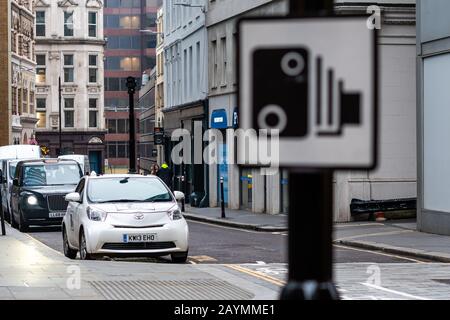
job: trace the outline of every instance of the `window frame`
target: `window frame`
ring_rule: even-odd
[[[64,37],[74,37],[74,20],[75,22],[74,15],[74,11],[64,11],[63,18],[63,23],[64,27],[63,31]],[[71,16],[72,20],[71,22],[66,22],[70,19],[65,19],[67,18],[70,18]],[[70,30],[71,32],[71,34],[66,34],[66,30],[67,31]],[[66,17],[66,14],[70,14],[71,15]],[[71,28],[68,27],[69,26],[71,26]],[[67,29],[65,28],[67,27]]]
[[[46,37],[46,30],[47,32],[46,23],[46,11],[44,10],[37,10],[36,13],[36,21],[35,25],[36,29],[36,37]],[[44,22],[38,22],[38,14],[39,14],[41,13],[43,14]],[[39,29],[38,26],[43,26],[43,35],[40,35],[38,32]]]
[[[88,37],[91,38],[97,38],[98,36],[98,12],[94,11],[88,11]],[[91,18],[91,14],[93,14],[95,18],[95,23],[91,23],[90,18]],[[95,29],[95,35],[91,35],[91,28],[93,25]]]

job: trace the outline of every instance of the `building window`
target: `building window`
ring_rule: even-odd
[[[22,101],[22,105],[23,105],[22,109],[22,113],[29,113],[28,103],[29,93],[28,89],[26,88],[23,89]]]
[[[64,36],[71,37],[74,35],[74,27],[73,20],[74,22],[73,16],[73,12],[64,12]]]
[[[36,83],[39,84],[44,84],[46,81],[46,55],[44,54],[37,54],[36,57],[36,61],[37,65],[36,70]]]
[[[64,127],[67,128],[73,128],[74,126],[74,99],[72,98],[65,98],[64,101]]]
[[[18,101],[17,99],[18,107],[18,115],[22,115],[22,104],[23,90],[22,88],[18,88]]]
[[[111,158],[128,158],[128,142],[108,142],[107,146],[108,150],[108,157]]]
[[[140,17],[138,16],[121,16],[120,19],[118,28],[119,27],[125,29],[139,29],[141,24],[140,21]]]
[[[127,119],[108,119],[108,124],[107,122],[108,129],[108,133],[111,134],[123,134],[128,133],[129,129],[129,120]]]
[[[98,111],[96,110],[90,110],[89,113],[89,127],[92,128],[97,128],[98,124]]]
[[[222,65],[221,80],[221,84],[222,86],[226,86],[227,84],[227,44],[226,37],[222,38],[221,39],[222,59]]]
[[[35,112],[35,92],[30,90],[30,95],[29,99],[30,97],[29,106],[29,112],[30,114],[34,114]]]
[[[88,29],[89,37],[97,37],[97,13],[95,12],[89,12],[88,15]]]
[[[18,108],[17,101],[18,89],[15,87],[13,87],[12,90],[12,112],[13,114],[17,114],[18,113],[17,106]]]
[[[64,55],[64,82],[69,83],[75,82],[74,81],[74,56],[72,55]]]
[[[89,82],[92,83],[96,83],[97,81],[97,55],[89,55]]]
[[[36,14],[36,36],[43,37],[47,36],[46,35],[46,23],[45,18],[46,16],[45,11],[37,11]]]
[[[89,101],[89,127],[92,128],[97,128],[98,126],[98,113],[97,106],[98,106],[97,102],[98,100],[94,98],[90,98]]]
[[[37,98],[36,101],[36,115],[38,120],[37,127],[40,128],[46,128],[46,99],[44,98]]]
[[[212,89],[217,88],[218,67],[217,50],[217,41],[212,41],[212,84]]]

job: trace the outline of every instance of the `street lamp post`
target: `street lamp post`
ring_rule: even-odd
[[[58,90],[59,116],[59,155],[61,155],[63,154],[62,149],[62,94],[61,77],[59,77],[58,82]]]
[[[134,93],[135,95],[137,85],[135,77],[128,77],[126,84],[128,89],[129,99],[129,174],[133,174],[137,173],[136,168],[136,156],[135,127],[135,123],[134,100]]]

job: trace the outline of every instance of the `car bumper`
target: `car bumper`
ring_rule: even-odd
[[[171,253],[184,252],[188,251],[188,237],[189,231],[186,221],[184,220],[174,221],[158,228],[117,228],[110,225],[93,222],[88,226],[84,227],[87,243],[88,250],[91,254],[100,255],[98,254],[113,255],[136,255],[163,256]],[[143,234],[156,234],[157,238],[151,242],[128,243],[124,242],[124,235],[141,235]]]
[[[49,211],[48,209],[40,208],[39,207],[35,209],[31,208],[21,208],[21,212],[25,223],[29,225],[61,225],[65,212],[60,211],[56,212]],[[55,215],[58,217],[51,217],[51,215]]]

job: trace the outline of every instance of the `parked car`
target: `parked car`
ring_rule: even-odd
[[[50,159],[40,159],[42,160],[21,161],[17,164],[15,177],[13,183],[11,194],[11,223],[13,227],[18,227],[21,232],[26,231],[30,225],[60,225],[67,208],[66,195],[74,191],[83,174],[79,165],[76,161],[72,160]]]
[[[25,161],[25,159],[20,160],[5,160],[3,163],[3,168],[1,171],[3,175],[1,180],[2,196],[2,202],[3,208],[5,215],[7,221],[11,221],[10,217],[11,207],[11,194],[13,182],[15,175],[17,164],[22,161]],[[27,160],[37,160],[35,159],[26,159]]]
[[[177,202],[184,198],[184,194],[177,191],[173,194],[159,178],[154,176],[126,175],[113,175],[97,176],[91,175],[82,178],[74,193],[69,194],[65,197],[69,203],[62,227],[64,250],[65,256],[74,260],[79,251],[81,259],[91,259],[97,256],[160,256],[171,255],[172,261],[176,263],[182,263],[186,261],[188,256],[188,226],[181,212]]]
[[[78,162],[79,163],[84,174],[90,174],[91,172],[89,157],[86,155],[77,155],[73,154],[75,155],[65,155],[57,157],[60,159],[73,160],[74,160]]]
[[[40,147],[35,145],[9,145],[0,147],[0,170],[2,178],[0,182],[0,190],[2,201],[1,206],[2,204],[6,219],[10,222],[10,203],[12,182],[13,174],[11,179],[9,178],[10,166],[10,161],[22,160],[27,159],[40,159],[42,155]]]

